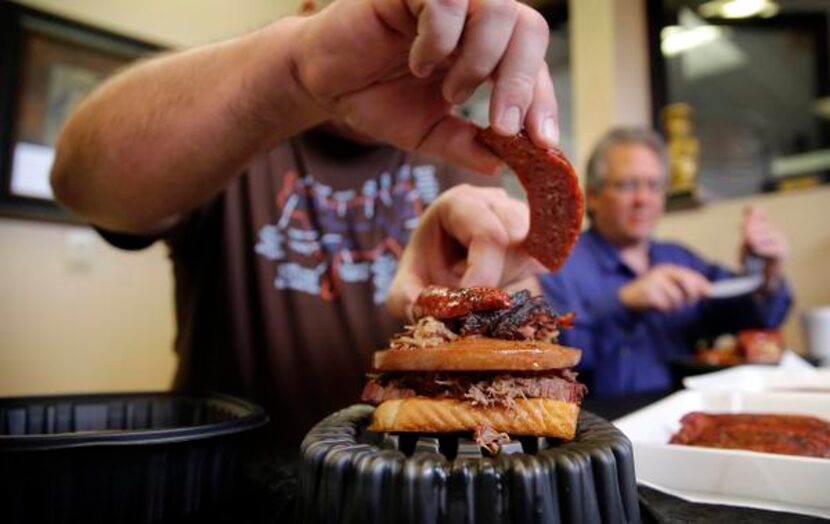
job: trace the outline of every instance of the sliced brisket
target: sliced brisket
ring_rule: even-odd
[[[387,400],[421,396],[436,398],[452,398],[470,400],[477,405],[500,405],[511,406],[516,398],[543,398],[575,403],[581,402],[586,390],[585,386],[574,381],[577,374],[569,370],[559,370],[554,372],[509,374],[499,373],[414,373],[386,374],[370,377],[363,391],[362,400],[375,405]]]

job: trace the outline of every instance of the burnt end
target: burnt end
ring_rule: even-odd
[[[468,314],[460,319],[455,327],[454,331],[462,336],[487,335],[492,332],[493,327],[501,316],[501,312],[495,311],[496,312],[474,313]]]
[[[532,298],[529,290],[524,289],[513,294],[511,298],[511,303],[514,308],[521,306],[528,302]]]
[[[510,340],[554,340],[560,326],[558,313],[541,296],[531,297],[529,291],[523,290],[514,294],[511,299],[511,307],[507,309],[477,313],[471,313],[460,318],[455,325],[455,331],[463,336],[478,335]]]
[[[511,308],[510,313],[501,318],[493,331],[493,335],[497,338],[505,338],[516,339],[522,337],[522,328],[534,323],[542,325],[549,324],[555,327],[557,320],[557,312],[540,296],[536,296],[528,299],[516,308]]]

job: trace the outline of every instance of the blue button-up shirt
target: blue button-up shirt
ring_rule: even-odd
[[[752,327],[772,328],[781,325],[787,314],[793,298],[785,282],[768,296],[751,295],[721,300],[705,300],[668,313],[651,310],[636,312],[627,309],[619,300],[618,291],[637,276],[621,258],[617,249],[593,229],[582,234],[566,263],[559,271],[542,276],[540,280],[548,300],[561,312],[574,311],[576,315],[574,328],[560,332],[560,343],[582,349],[582,359],[577,369],[592,394],[607,395],[629,392],[667,389],[671,386],[670,361],[690,354],[697,340]],[[712,282],[734,276],[733,272],[704,260],[693,252],[677,244],[651,241],[649,245],[649,266],[669,263],[690,268],[699,272]]]

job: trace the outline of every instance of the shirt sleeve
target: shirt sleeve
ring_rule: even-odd
[[[222,209],[223,198],[220,196],[184,215],[173,225],[169,229],[153,234],[137,234],[112,231],[93,225],[93,227],[106,242],[119,249],[131,251],[138,251],[149,247],[159,240],[164,241],[171,250],[171,253],[178,251],[196,251],[204,240],[204,236],[218,227],[219,214]]]
[[[119,249],[130,251],[138,251],[147,248],[156,242],[162,235],[139,235],[112,231],[94,225],[92,226],[103,239],[109,244]]]

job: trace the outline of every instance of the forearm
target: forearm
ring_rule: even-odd
[[[284,19],[262,30],[233,40],[147,61],[113,78],[81,105],[69,121],[59,139],[52,183],[58,199],[96,225],[116,230],[136,233],[157,231],[172,223],[177,216],[216,195],[257,153],[325,119],[325,113],[313,103],[294,76],[292,46],[303,19]]]

